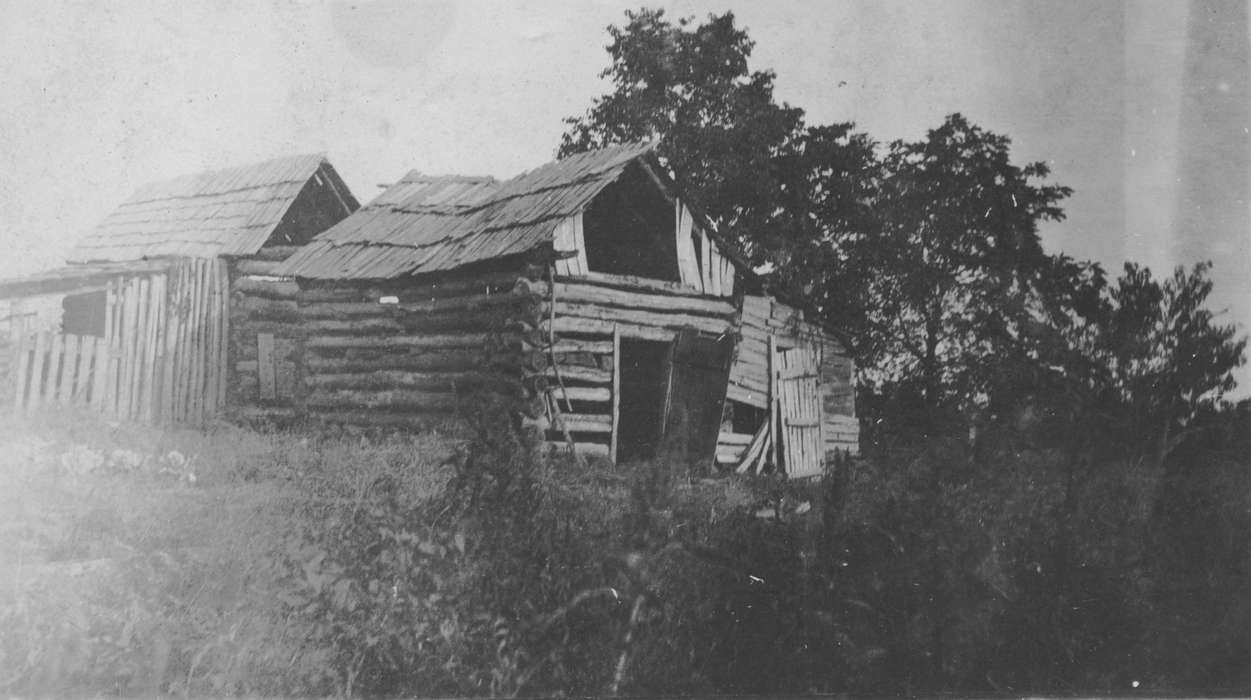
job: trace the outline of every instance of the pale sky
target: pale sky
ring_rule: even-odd
[[[57,265],[73,241],[145,181],[296,153],[324,151],[362,202],[408,170],[507,177],[553,158],[565,116],[580,114],[606,87],[597,76],[607,63],[605,27],[639,4],[614,0],[274,2],[0,2],[0,242],[10,254],[0,261],[0,277]],[[1246,108],[1230,117],[1200,109],[1215,95],[1251,107],[1246,61],[1228,44],[1247,41],[1246,0],[1225,2],[1222,15],[1170,0],[1118,0],[1110,2],[1028,2],[1024,0],[947,0],[943,2],[680,0],[656,3],[675,16],[732,10],[756,42],[752,68],[776,71],[777,98],[807,109],[809,122],[853,121],[880,141],[918,138],[956,110],[979,125],[1014,138],[1014,161],[1047,160],[1055,181],[1075,188],[1065,223],[1044,230],[1048,249],[1101,261],[1115,271],[1126,257],[1162,266],[1216,253],[1218,286],[1239,317],[1251,322],[1251,226],[1248,222]],[[1187,194],[1208,188],[1201,181],[1223,152],[1236,156],[1216,170],[1228,211],[1203,233],[1223,246],[1176,245],[1178,228],[1195,220],[1184,209],[1212,206]],[[1219,26],[1233,16],[1242,30],[1212,39],[1198,30]],[[1195,62],[1209,53],[1238,60]],[[1227,135],[1214,143],[1193,135]]]

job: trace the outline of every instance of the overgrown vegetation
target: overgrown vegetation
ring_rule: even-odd
[[[844,693],[849,695],[1231,693],[1251,684],[1251,405],[1224,402],[1246,343],[1205,306],[1211,287],[1204,264],[1160,279],[1132,263],[1111,283],[1099,267],[1044,252],[1037,223],[1061,217],[1066,188],[1046,183],[1046,166],[1011,164],[1008,141],[955,114],[921,140],[879,146],[849,125],[806,126],[802,110],[772,102],[772,74],[748,70],[751,41],[729,13],[699,24],[643,10],[611,30],[611,92],[571,124],[562,151],[658,135],[666,162],[774,286],[842,330],[866,371],[857,403],[865,419],[864,457],[836,463],[818,483],[785,483],[768,478],[695,481],[670,459],[620,468],[539,457],[508,404],[481,395],[464,427],[419,436],[252,432],[222,425],[207,433],[146,431],[73,415],[5,425],[0,435],[0,561],[15,563],[0,578],[0,692],[22,695],[526,695]]]

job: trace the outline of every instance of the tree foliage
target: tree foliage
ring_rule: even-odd
[[[1086,336],[1085,352],[1097,362],[1100,372],[1098,388],[1111,429],[1126,444],[1140,444],[1139,457],[1156,467],[1184,440],[1195,417],[1202,411],[1213,409],[1235,385],[1232,372],[1243,364],[1247,339],[1238,337],[1235,325],[1220,323],[1206,304],[1213,286],[1208,274],[1210,263],[1200,263],[1188,271],[1180,266],[1164,280],[1155,279],[1148,269],[1128,262],[1121,277],[1105,293],[1099,315]]]
[[[848,173],[872,167],[872,144],[849,124],[810,128],[805,125],[803,110],[774,100],[773,72],[750,70],[749,61],[754,44],[730,12],[710,16],[705,23],[695,25],[689,17],[671,21],[662,9],[627,12],[624,26],[609,26],[611,64],[600,74],[612,84],[612,91],[596,98],[584,116],[569,118],[559,151],[562,156],[615,143],[660,139],[658,153],[690,199],[715,220],[721,232],[739,242],[753,264],[779,263],[796,256],[812,240],[814,229],[823,226],[818,209],[837,209],[834,199],[857,194],[848,190]]]

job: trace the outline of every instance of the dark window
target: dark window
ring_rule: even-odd
[[[605,188],[592,202],[584,212],[583,229],[588,269],[594,272],[628,275],[667,281],[681,281],[677,259],[674,206],[640,165],[636,163],[628,167],[618,180]]]
[[[69,335],[92,336],[103,337],[105,333],[105,321],[106,293],[101,291],[68,295],[62,299],[62,332]]]

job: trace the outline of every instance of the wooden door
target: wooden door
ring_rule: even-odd
[[[777,391],[774,398],[781,435],[778,441],[785,472],[791,479],[822,475],[824,451],[821,426],[822,402],[818,384],[818,358],[814,348],[801,347],[793,349],[774,352],[773,364]]]
[[[691,328],[680,331],[672,348],[663,435],[658,453],[661,458],[669,461],[676,470],[685,467],[698,471],[709,469],[714,462],[734,346],[734,337],[727,335],[716,337],[702,335]]]

